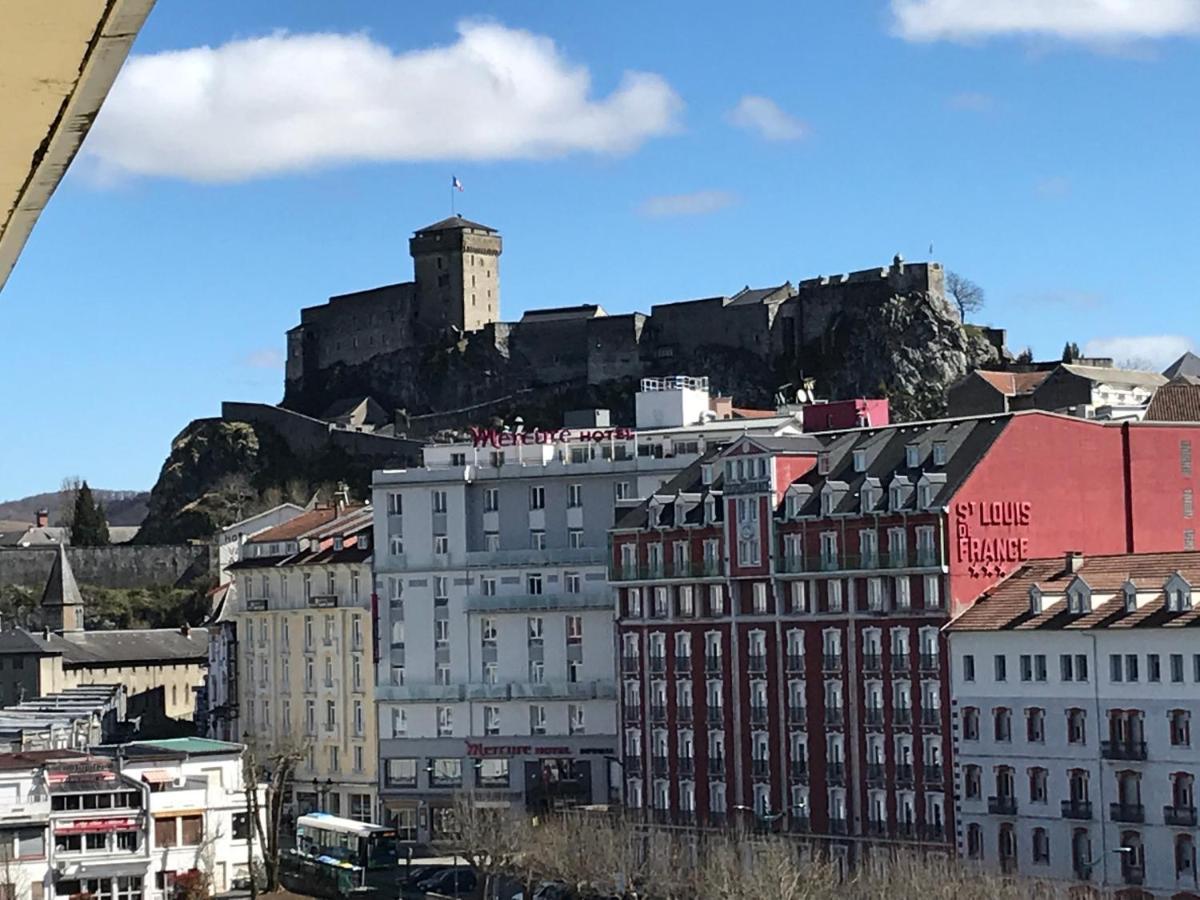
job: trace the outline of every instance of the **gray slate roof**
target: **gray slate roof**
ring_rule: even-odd
[[[83,601],[64,546],[59,545],[57,555],[50,572],[41,599],[41,605],[67,606],[72,605],[83,606]]]
[[[457,215],[439,221],[431,225],[419,229],[415,232],[419,234],[439,231],[454,230],[469,228],[496,233],[497,229],[466,219]]]
[[[1193,352],[1186,352],[1162,373],[1167,379],[1174,379],[1180,376],[1200,377],[1200,356]]]
[[[124,663],[163,661],[205,660],[207,656],[208,634],[204,628],[191,628],[187,636],[176,629],[155,629],[76,632],[64,636],[53,632],[48,637],[19,628],[0,633],[0,655],[61,655],[65,666],[85,666],[107,662]]]

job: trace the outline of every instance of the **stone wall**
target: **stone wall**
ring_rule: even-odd
[[[413,441],[342,428],[297,412],[268,404],[227,401],[222,404],[222,419],[227,422],[245,422],[257,426],[266,426],[273,430],[296,456],[306,459],[317,456],[331,449],[338,449],[356,457],[369,457],[388,464],[398,464],[419,458],[420,444]]]
[[[212,547],[204,544],[155,546],[121,545],[102,547],[69,547],[66,553],[78,583],[110,588],[131,588],[172,586],[215,573],[216,554]],[[0,585],[14,584],[40,591],[44,587],[57,553],[57,547],[39,548],[0,549]]]

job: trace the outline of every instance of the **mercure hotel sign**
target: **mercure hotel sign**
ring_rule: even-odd
[[[517,432],[491,428],[469,427],[474,448],[489,447],[498,448],[561,443],[583,443],[588,442],[599,443],[616,440],[633,440],[636,436],[636,432],[633,428],[623,427],[600,429],[537,429]]]

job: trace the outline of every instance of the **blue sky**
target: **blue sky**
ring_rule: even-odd
[[[597,301],[611,312],[883,264],[897,251],[910,259],[937,258],[987,288],[984,320],[1009,329],[1010,345],[1056,356],[1065,340],[1158,363],[1200,339],[1195,267],[1200,238],[1199,0],[1074,0],[850,0],[838,4],[516,2],[499,4],[159,3],[86,146],[43,215],[0,300],[0,375],[8,386],[0,447],[0,500],[54,488],[70,473],[111,489],[150,488],[177,432],[195,417],[218,415],[221,399],[279,400],[284,335],[301,308],[338,293],[409,278],[408,233],[448,214],[450,176],[463,180],[459,211],[503,230],[502,309],[505,319],[540,306]]]

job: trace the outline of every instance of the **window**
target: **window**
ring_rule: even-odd
[[[526,584],[528,595],[541,595],[543,592],[543,577],[541,573],[532,573],[527,575]]]
[[[435,555],[447,555],[449,551],[448,535],[434,535],[433,546],[433,551]]]
[[[1071,654],[1060,654],[1060,679],[1065,682],[1070,682],[1074,680],[1074,673],[1073,660]]]
[[[484,734],[491,736],[500,735],[500,708],[496,706],[485,706],[483,711],[484,713]]]
[[[390,787],[417,787],[417,760],[413,758],[391,759],[386,760],[385,779],[386,785]]]
[[[1033,767],[1028,770],[1029,780],[1029,799],[1031,803],[1046,804],[1048,799],[1048,792],[1047,785],[1048,773],[1046,769],[1041,767]]]
[[[964,777],[963,782],[964,798],[967,800],[977,800],[981,799],[982,793],[982,771],[980,766],[971,764],[964,766]]]
[[[967,854],[968,858],[976,860],[983,860],[983,838],[981,826],[975,822],[968,825],[966,834]]]
[[[962,713],[962,734],[964,740],[979,740],[979,710],[975,707],[964,707]]]
[[[1086,715],[1083,709],[1072,708],[1066,711],[1067,727],[1067,739],[1069,744],[1082,745],[1086,744]]]
[[[1027,740],[1034,743],[1042,743],[1045,739],[1045,710],[1040,708],[1026,708]]]
[[[531,704],[529,708],[530,718],[530,735],[546,735],[546,710],[545,706],[537,704]]]
[[[1040,865],[1048,865],[1050,862],[1050,845],[1048,833],[1045,828],[1038,827],[1033,829],[1031,836],[1032,848],[1031,846],[1032,863]]]
[[[568,547],[571,549],[583,549],[585,546],[585,537],[584,530],[579,528],[572,528],[568,530]]]
[[[1023,683],[1032,681],[1033,671],[1032,659],[1031,655],[1023,654],[1019,657],[1020,669],[1020,679]]]
[[[626,481],[619,481],[614,484],[614,494],[615,500],[619,501],[631,499],[632,493],[630,486],[630,482]]]
[[[995,741],[1000,742],[1007,742],[1011,741],[1011,711],[1003,707],[998,707],[993,710],[993,736]]]
[[[1170,740],[1171,746],[1190,746],[1190,713],[1183,709],[1174,709],[1169,711]]]
[[[1170,678],[1173,683],[1182,683],[1184,680],[1184,663],[1182,654],[1171,654],[1169,658],[1170,672]]]
[[[445,490],[434,490],[432,493],[432,509],[435,514],[443,514],[447,512],[447,495]]]
[[[1149,682],[1161,682],[1161,671],[1160,654],[1147,654],[1147,678]]]
[[[1007,657],[1001,654],[994,655],[994,665],[995,681],[1004,683],[1007,679]]]
[[[531,485],[529,491],[529,510],[543,510],[545,507],[545,488],[541,485]]]
[[[905,449],[905,459],[907,468],[914,468],[918,466],[920,461],[920,452],[919,445],[910,442]]]
[[[573,508],[579,508],[583,506],[583,488],[582,484],[575,483],[568,486],[568,507]]]
[[[1137,654],[1125,654],[1125,671],[1126,681],[1131,682],[1137,682],[1139,678],[1138,667],[1138,658]]]
[[[975,660],[973,655],[969,654],[965,654],[962,659],[962,664],[963,680],[966,682],[975,682]]]
[[[791,611],[794,613],[808,613],[808,609],[806,585],[804,581],[798,580],[791,583],[790,589],[791,599]]]
[[[453,708],[446,706],[438,706],[436,709],[437,731],[437,737],[448,737],[453,736]]]
[[[754,582],[752,590],[752,594],[753,612],[757,614],[765,614],[768,610],[767,585],[762,582]]]
[[[932,460],[934,465],[939,466],[945,465],[947,458],[947,446],[945,441],[937,441],[933,443],[933,449]]]
[[[499,512],[499,488],[486,488],[484,494],[484,512]]]
[[[430,781],[432,786],[439,787],[462,787],[462,760],[458,758],[432,758],[430,762]]]

